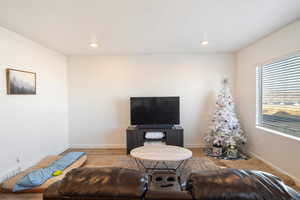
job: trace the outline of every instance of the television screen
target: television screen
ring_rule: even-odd
[[[131,125],[172,125],[180,123],[180,114],[179,97],[130,97],[131,117]]]

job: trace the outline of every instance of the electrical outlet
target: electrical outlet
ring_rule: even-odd
[[[20,163],[20,157],[16,157],[16,161],[19,165]]]

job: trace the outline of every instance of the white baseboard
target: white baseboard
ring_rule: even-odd
[[[272,163],[271,162],[266,160],[263,158],[252,152],[248,152],[251,156],[255,157],[261,160],[272,167],[273,168],[278,171],[284,174],[285,174],[290,177],[294,180],[296,185],[299,187],[300,187],[300,180],[287,172],[284,170],[276,166]]]
[[[185,144],[184,146],[187,148],[203,148],[207,146],[204,144]]]
[[[124,149],[126,148],[126,144],[70,144],[70,148],[95,148],[106,149],[104,148],[111,149],[117,149],[124,148]]]
[[[96,148],[105,149],[105,148],[109,149],[120,148],[126,148],[126,144],[70,144],[69,148]],[[190,148],[202,148],[206,146],[203,144],[185,144],[185,147]]]

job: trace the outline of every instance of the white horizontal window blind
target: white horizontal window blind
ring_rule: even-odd
[[[300,55],[298,56],[294,56],[278,61],[258,67],[256,76],[257,80],[257,125],[263,127],[278,131],[287,134],[298,137],[300,137]]]

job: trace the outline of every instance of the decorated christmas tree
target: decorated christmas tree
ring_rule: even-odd
[[[204,139],[207,143],[213,146],[221,146],[224,148],[230,147],[234,147],[238,148],[242,144],[246,143],[246,138],[242,129],[241,128],[235,112],[233,98],[230,91],[227,80],[223,81],[224,86],[220,92],[217,98],[216,107],[217,107],[212,120],[212,125],[208,134]]]

